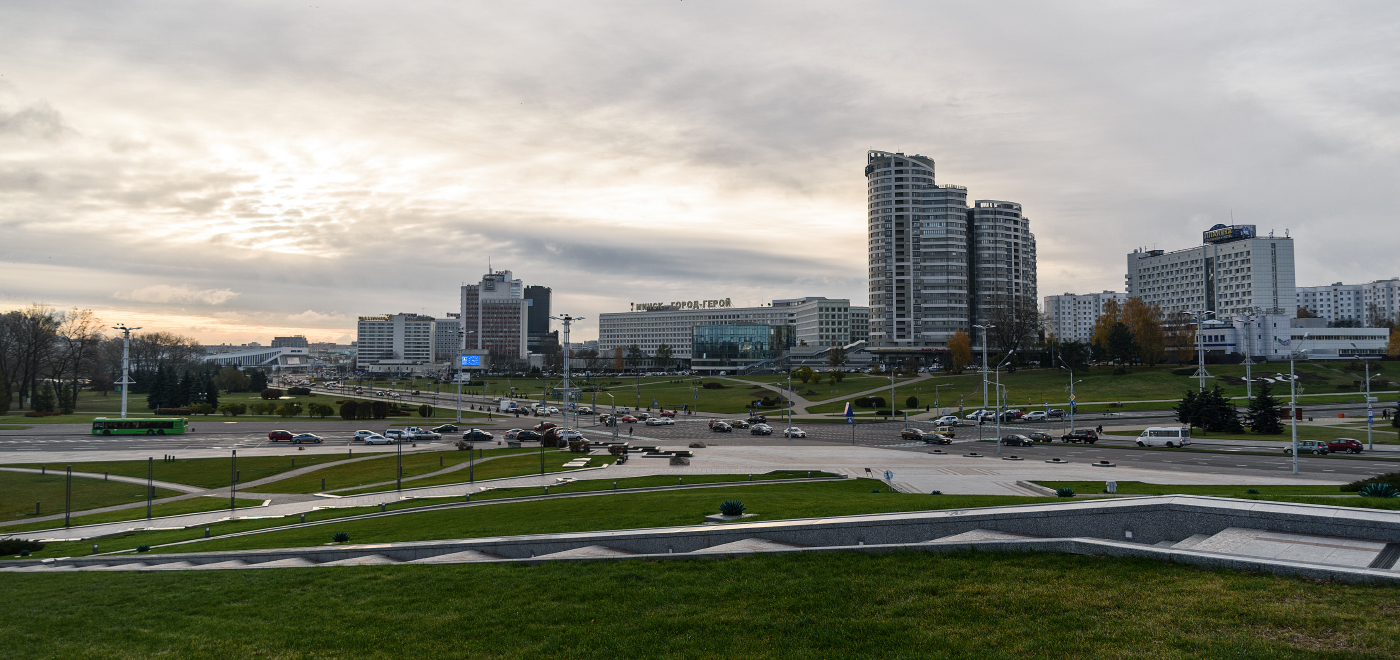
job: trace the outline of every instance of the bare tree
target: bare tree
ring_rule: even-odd
[[[4,325],[4,354],[0,356],[0,362],[4,363],[5,376],[9,391],[18,394],[21,406],[27,398],[31,400],[38,389],[41,372],[48,367],[57,347],[56,336],[61,320],[52,308],[37,303],[26,308],[9,312],[0,317],[0,325]]]
[[[66,372],[71,378],[70,384],[72,395],[72,401],[76,404],[81,378],[90,371],[89,366],[99,354],[99,346],[104,336],[102,322],[91,310],[80,310],[75,307],[64,315],[56,333],[61,346],[56,361],[60,363],[60,372]]]
[[[1026,296],[1014,296],[1000,295],[993,298],[987,308],[985,318],[993,326],[988,333],[991,348],[1001,352],[1008,352],[1030,344],[1036,337],[1043,324],[1041,313],[1036,301]]]

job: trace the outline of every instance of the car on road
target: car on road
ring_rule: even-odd
[[[584,436],[580,432],[569,429],[559,429],[555,432],[560,441],[566,443],[572,441],[584,440]]]
[[[423,429],[418,429],[410,433],[410,438],[415,441],[433,441],[440,440],[442,436],[439,433]]]
[[[956,432],[954,427],[950,426],[938,426],[933,430],[939,434],[951,438],[956,437]]]
[[[551,422],[542,422],[533,427],[534,431],[541,434],[547,432],[549,429],[557,427],[558,425]]]
[[[294,444],[319,444],[323,442],[323,439],[318,435],[307,433],[295,435],[290,441]]]
[[[532,430],[524,429],[526,430],[517,429],[513,430],[514,435],[508,432],[506,436],[506,440],[533,441],[538,441],[543,437],[541,433]]]
[[[673,418],[659,417],[654,417],[646,420],[645,425],[650,426],[675,425]]]
[[[352,439],[356,441],[362,440],[370,436],[380,435],[370,430],[360,430],[355,432]]]
[[[925,443],[930,444],[947,445],[952,444],[953,440],[951,437],[935,432],[925,432],[923,439]]]
[[[1001,437],[1000,444],[1007,446],[1030,447],[1034,446],[1034,441],[1025,435],[1015,434],[1009,434]]]
[[[1164,446],[1168,448],[1174,448],[1183,447],[1190,444],[1190,429],[1186,427],[1149,427],[1142,432],[1136,442],[1138,447],[1157,446]]]
[[[985,418],[990,419],[994,418],[994,414],[992,411],[988,411],[984,409],[980,409],[965,416],[965,419],[975,421],[980,421]]]
[[[546,409],[547,413],[552,414],[557,414],[560,412],[558,408],[553,406],[551,406]]]
[[[385,436],[397,440],[406,440],[410,438],[410,435],[408,431],[403,429],[388,429],[382,434]]]
[[[772,427],[765,423],[756,423],[750,426],[750,433],[753,435],[771,435],[773,431]]]
[[[749,422],[753,424],[767,423],[767,419],[766,416],[759,414],[751,414],[748,419]]]
[[[432,428],[431,430],[436,433],[455,433],[459,431],[459,428],[453,424],[446,424]]]
[[[270,441],[290,441],[295,435],[285,430],[275,430],[268,433],[268,437]]]
[[[1030,422],[1044,421],[1048,419],[1048,414],[1044,411],[1034,411],[1024,415],[1023,420]]]
[[[378,434],[372,434],[363,437],[363,440],[366,445],[389,444],[393,444],[394,440]]]
[[[488,441],[493,440],[494,436],[489,432],[479,429],[471,429],[463,434],[462,439],[468,441]]]
[[[713,432],[731,432],[733,427],[726,422],[720,421],[716,422],[710,427]]]
[[[1329,453],[1348,453],[1361,454],[1364,447],[1363,443],[1355,439],[1347,438],[1338,438],[1327,443]]]
[[[652,417],[651,413],[643,412],[639,412],[634,415],[638,420],[643,422]]]
[[[673,418],[676,416],[675,411],[663,411],[659,413],[662,417]]]
[[[934,421],[935,424],[941,426],[951,426],[959,424],[961,421],[956,415],[946,415]]]
[[[615,426],[616,422],[615,418],[609,414],[603,414],[598,417],[598,423],[605,426]]]
[[[1062,441],[1068,443],[1082,443],[1094,444],[1098,439],[1098,435],[1093,429],[1078,429],[1061,436]]]
[[[1301,455],[1307,453],[1320,455],[1329,453],[1328,443],[1325,441],[1298,441],[1298,450]],[[1293,448],[1291,444],[1282,449],[1285,454],[1292,454]]]
[[[1048,413],[1048,418],[1062,418],[1066,416],[1066,411],[1062,409],[1051,409]]]
[[[807,433],[800,428],[790,427],[784,430],[784,436],[790,438],[807,438]]]
[[[1028,437],[1035,442],[1040,442],[1049,443],[1053,442],[1053,436],[1043,432],[1032,432],[1027,434]]]
[[[923,441],[927,432],[921,429],[915,428],[908,428],[901,430],[900,435],[901,439],[908,440]]]
[[[583,415],[592,415],[594,412],[592,408],[588,406],[580,406],[577,410],[578,414]]]
[[[626,423],[636,423],[640,420],[638,418],[631,415],[623,415],[618,418],[619,421]]]
[[[742,420],[723,420],[734,428],[744,429],[748,429],[751,425],[750,421]]]

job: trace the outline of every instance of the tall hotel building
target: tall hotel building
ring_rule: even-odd
[[[528,358],[528,319],[529,301],[524,298],[522,280],[513,278],[510,270],[487,273],[478,284],[461,286],[460,328],[463,332],[461,342],[463,350],[489,351],[493,360],[522,360]]]
[[[1164,315],[1179,312],[1193,313],[1211,311],[1217,320],[1257,314],[1293,315],[1297,305],[1294,264],[1294,245],[1290,237],[1257,237],[1254,225],[1216,225],[1203,233],[1203,245],[1171,252],[1160,250],[1137,250],[1127,255],[1126,291],[1129,297],[1141,298],[1147,305],[1158,304]]]
[[[976,200],[969,206],[966,187],[936,184],[933,158],[870,150],[867,155],[869,286],[869,345],[875,353],[915,353],[946,350],[948,341],[958,331],[968,332],[978,346],[982,336],[970,326],[985,323],[996,308],[1024,303],[1034,306],[1037,302],[1036,243],[1019,203],[995,200]]]

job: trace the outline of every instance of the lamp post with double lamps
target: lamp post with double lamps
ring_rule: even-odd
[[[985,411],[988,401],[988,358],[987,354],[988,348],[988,330],[997,327],[993,325],[980,325],[974,324],[973,327],[983,329],[983,358],[981,368],[983,379],[983,410]]]
[[[1014,355],[1016,349],[1012,349],[1006,356],[996,367],[997,408],[995,412],[997,423],[996,439],[997,449],[997,454],[1001,454],[1001,440],[1002,396],[1002,391],[999,376],[1001,367],[1005,365]]]
[[[122,388],[121,407],[121,418],[126,420],[128,407],[128,394],[131,384],[135,384],[129,379],[129,351],[130,335],[132,331],[141,329],[140,327],[130,328],[123,326],[114,326],[113,329],[122,330],[123,334],[122,377],[120,384]]]
[[[1289,348],[1290,378],[1290,413],[1292,436],[1293,474],[1299,474],[1297,423],[1297,378],[1295,370],[1295,357],[1306,353],[1306,349],[1295,351],[1291,343],[1291,328],[1289,332],[1290,336],[1289,340],[1279,340],[1275,338],[1279,343]],[[1305,333],[1299,340],[1306,341],[1311,333]]]
[[[1369,359],[1362,359],[1365,367],[1366,400],[1368,417],[1367,422],[1368,440],[1369,450],[1374,452],[1374,440],[1373,431],[1374,413],[1373,398],[1371,394],[1371,381],[1372,377],[1369,373]],[[1357,349],[1356,343],[1351,343],[1353,349]],[[1382,376],[1379,373],[1377,377]]]
[[[1214,315],[1215,311],[1210,310],[1196,312],[1196,341],[1198,348],[1198,369],[1195,375],[1199,380],[1199,391],[1204,392],[1206,379],[1211,377],[1206,370],[1205,363],[1205,354],[1204,341],[1201,333],[1204,328],[1203,324],[1205,315]]]
[[[1067,370],[1070,375],[1070,383],[1068,387],[1069,392],[1070,414],[1070,431],[1072,434],[1075,429],[1075,416],[1076,400],[1074,390],[1074,385],[1083,380],[1077,381],[1074,378],[1074,371],[1063,359],[1063,355],[1056,355],[1061,363],[1061,368]]]

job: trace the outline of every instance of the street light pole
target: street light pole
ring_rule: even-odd
[[[1014,355],[1015,349],[1012,349],[996,368],[996,409],[995,414],[997,422],[996,437],[997,454],[1000,455],[1001,451],[1001,430],[1003,393],[1001,387],[999,376],[1001,367],[1005,365]]]
[[[1207,372],[1205,366],[1205,360],[1204,341],[1202,335],[1204,315],[1209,314],[1213,314],[1216,312],[1209,310],[1205,310],[1197,312],[1196,342],[1198,347],[1198,369],[1196,376],[1199,380],[1199,391],[1204,393],[1205,385],[1205,380],[1210,377]]]
[[[1290,411],[1292,438],[1293,472],[1296,476],[1299,472],[1297,421],[1297,403],[1296,399],[1297,379],[1295,369],[1295,356],[1302,351],[1295,352],[1291,344],[1291,327],[1289,333],[1290,389]],[[1311,334],[1306,332],[1301,340],[1306,340]]]
[[[584,320],[584,317],[573,317],[566,313],[561,316],[550,316],[549,318],[562,321],[564,328],[564,344],[562,348],[564,356],[564,380],[563,384],[564,408],[563,415],[565,423],[564,427],[567,432],[570,428],[569,419],[571,395],[571,385],[570,381],[571,371],[570,330],[571,323],[575,321]]]
[[[988,348],[988,330],[997,326],[991,325],[980,325],[974,324],[973,327],[982,329],[984,337],[983,342],[983,359],[982,363],[983,385],[983,409],[986,409],[988,402],[988,358],[987,354]]]
[[[140,327],[130,328],[123,326],[114,326],[112,329],[123,330],[122,378],[120,384],[122,388],[121,407],[121,419],[127,419],[128,401],[128,392],[131,384],[133,384],[129,377],[129,344],[131,331],[141,329]]]

